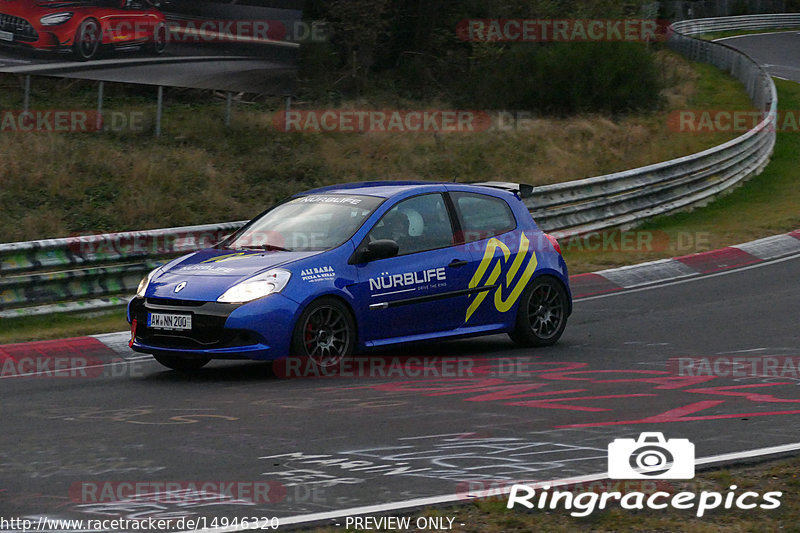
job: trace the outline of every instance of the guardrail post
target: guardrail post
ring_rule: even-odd
[[[30,98],[30,94],[31,76],[27,74],[24,79],[24,91],[23,112],[28,112],[29,110]]]
[[[155,136],[160,138],[161,134],[162,113],[163,101],[163,86],[158,86],[157,107],[156,117]]]
[[[98,96],[97,107],[96,128],[98,132],[102,131],[103,125],[103,120],[102,116],[103,110],[104,83],[105,82],[100,81],[98,85]]]
[[[230,127],[231,123],[232,103],[232,93],[227,91],[226,96],[226,102],[225,123],[224,121],[226,127]]]

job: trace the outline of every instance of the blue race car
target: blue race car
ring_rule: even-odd
[[[550,346],[560,338],[572,309],[567,269],[556,240],[539,230],[521,199],[520,185],[492,183],[474,184],[415,182],[371,182],[326,187],[298,194],[264,212],[218,245],[174,260],[147,275],[128,307],[132,349],[153,355],[162,365],[179,370],[196,370],[212,359],[273,360],[291,355],[307,357],[321,366],[332,366],[356,351],[417,341],[506,333],[516,342],[528,346]]]

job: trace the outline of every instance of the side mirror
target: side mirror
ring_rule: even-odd
[[[399,246],[395,241],[386,239],[373,241],[359,251],[354,254],[351,260],[351,264],[359,264],[382,259],[390,258],[396,256],[399,251]]]

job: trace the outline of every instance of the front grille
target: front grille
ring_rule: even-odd
[[[180,307],[198,307],[202,306],[208,302],[201,301],[184,300],[161,298],[147,298],[145,303],[159,306]]]
[[[136,338],[145,345],[169,349],[214,349],[253,345],[259,343],[258,335],[248,331],[228,329],[224,327],[228,316],[238,306],[218,303],[148,298],[145,302],[140,299],[134,299],[131,308],[132,317],[137,320]],[[147,327],[147,312],[169,312],[192,314],[192,331],[166,331]]]
[[[0,31],[5,31],[14,34],[15,40],[31,42],[38,40],[38,34],[34,27],[29,22],[23,18],[5,14],[0,14]]]

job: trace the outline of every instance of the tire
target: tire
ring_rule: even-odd
[[[189,372],[198,370],[210,362],[210,359],[206,358],[185,358],[161,354],[153,354],[153,357],[162,365],[171,369],[183,372]]]
[[[331,367],[348,357],[352,356],[356,342],[356,332],[355,321],[348,307],[335,298],[323,297],[311,303],[300,316],[295,326],[292,339],[292,355],[300,357],[307,357],[316,364],[322,367]]]
[[[102,30],[99,22],[95,19],[87,19],[81,23],[75,35],[73,42],[73,54],[76,59],[80,61],[88,61],[96,58],[99,54],[101,48],[102,36]]]
[[[515,329],[510,335],[513,341],[524,346],[549,346],[555,344],[561,336],[566,326],[567,318],[568,301],[566,292],[562,285],[552,277],[543,276],[533,280],[522,294],[517,314]]]
[[[157,56],[161,55],[166,51],[168,43],[167,26],[163,23],[159,23],[154,30],[153,37],[153,41],[148,45],[147,50],[152,54]]]

